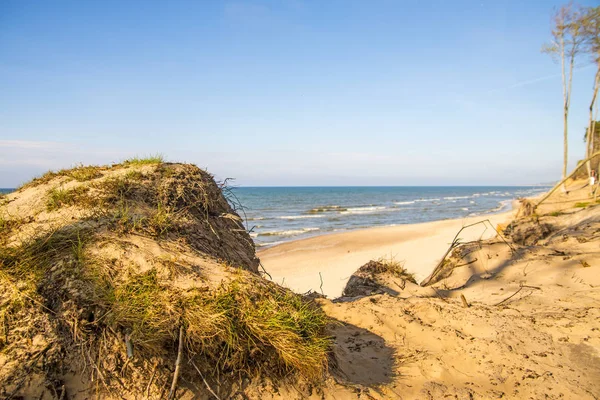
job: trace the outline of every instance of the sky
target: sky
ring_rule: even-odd
[[[160,153],[169,161],[191,162],[209,170],[219,179],[234,178],[239,186],[399,185],[514,185],[558,181],[562,172],[562,92],[559,66],[539,50],[549,39],[552,11],[565,2],[546,0],[516,1],[319,0],[177,1],[50,1],[4,0],[0,2],[0,188],[16,186],[48,170],[83,164],[107,164],[131,157]],[[583,137],[592,91],[594,68],[581,58],[574,77],[570,119],[569,162],[571,169],[584,153]]]

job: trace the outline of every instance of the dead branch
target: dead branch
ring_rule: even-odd
[[[495,304],[495,306],[498,306],[504,303],[519,293],[523,288],[526,288],[540,290],[542,289],[540,287],[532,286],[521,284],[518,290],[510,296],[499,302],[500,303]]]
[[[589,157],[584,160],[567,176],[563,179],[556,185],[537,202],[534,206],[534,212],[539,205],[544,201],[548,199],[551,195],[553,193],[560,187],[569,179],[581,168],[589,161],[600,154],[600,151],[593,154]]]
[[[440,271],[443,266],[444,262],[453,249],[457,247],[461,244],[459,236],[463,230],[479,224],[485,225],[487,223],[513,252],[515,251],[514,247],[504,239],[493,225],[489,219],[484,220],[480,221],[464,226],[458,231],[446,252],[438,264],[434,269],[432,273],[424,280],[420,284],[420,286],[427,286],[431,281]]]
[[[171,387],[168,397],[170,400],[174,398],[177,387],[177,382],[179,377],[181,366],[183,350],[183,343],[184,329],[183,324],[180,328],[179,337],[178,354],[176,362],[175,370]]]

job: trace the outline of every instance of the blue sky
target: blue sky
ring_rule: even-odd
[[[49,1],[5,0],[0,3],[0,187],[13,187],[44,171],[84,163],[111,163],[133,155],[163,153],[168,160],[193,162],[222,178],[235,177],[239,185],[468,185],[523,184],[552,181],[560,178],[562,162],[562,99],[559,67],[539,50],[549,38],[551,10],[563,2],[543,1],[393,1],[389,0],[271,1]],[[594,70],[583,59],[574,79],[571,119],[570,166],[584,154],[583,138]]]

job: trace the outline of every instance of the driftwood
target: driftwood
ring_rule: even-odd
[[[475,223],[463,226],[457,233],[454,238],[452,242],[444,255],[436,267],[430,275],[424,280],[420,284],[420,286],[427,286],[435,276],[439,273],[442,268],[447,257],[453,249],[457,247],[461,244],[459,236],[462,231],[466,229],[479,224],[483,224],[487,223],[513,252],[515,251],[514,247],[503,238],[499,233],[493,225],[489,219],[487,219]]]
[[[581,162],[571,173],[557,184],[537,202],[534,206],[534,211],[542,202],[546,200],[559,188],[569,179],[581,168],[589,161],[595,157],[600,155],[600,151],[593,154],[589,157]]]

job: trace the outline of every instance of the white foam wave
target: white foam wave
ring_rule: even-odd
[[[503,200],[501,201],[500,201],[498,206],[492,209],[483,212],[479,212],[468,214],[471,216],[476,216],[484,214],[490,214],[508,210],[511,206],[512,202],[512,200]]]
[[[339,213],[345,215],[350,214],[367,214],[376,212],[381,211],[386,209],[386,207],[382,206],[373,206],[369,207],[357,207],[349,208],[344,211],[342,211]]]
[[[273,246],[280,244],[285,243],[285,241],[272,241],[274,242],[262,243],[256,243],[257,248],[258,247],[262,247]]]
[[[445,200],[450,200],[467,199],[472,197],[470,196],[455,196],[453,197],[444,197]]]
[[[290,216],[283,216],[277,217],[278,219],[293,220],[300,219],[317,218],[321,218],[325,216],[323,215],[294,215]]]
[[[442,199],[438,198],[433,198],[429,199],[418,199],[414,201],[416,202],[428,202],[439,201]]]
[[[307,227],[307,228],[278,231],[271,231],[258,233],[258,236],[294,236],[313,231],[317,231],[321,229],[317,227]]]
[[[399,202],[394,202],[394,204],[399,205],[403,205],[414,204],[415,202],[415,200],[411,201],[407,201]]]

